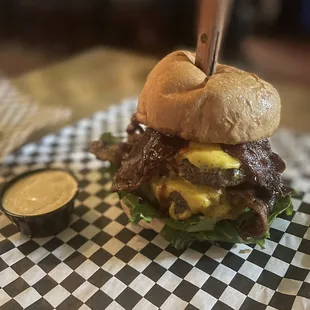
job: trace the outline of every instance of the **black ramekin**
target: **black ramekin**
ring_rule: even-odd
[[[74,207],[74,203],[79,191],[79,183],[76,177],[71,172],[64,169],[52,168],[46,169],[40,169],[29,171],[18,176],[14,178],[8,182],[2,185],[0,193],[0,208],[3,213],[26,235],[30,237],[44,237],[54,235],[58,233],[64,229],[69,225],[70,220]],[[18,215],[11,212],[7,210],[3,207],[3,198],[6,191],[14,184],[18,181],[33,174],[45,171],[61,171],[65,172],[69,174],[76,180],[77,184],[77,191],[69,202],[62,206],[57,209],[50,212],[38,215]]]

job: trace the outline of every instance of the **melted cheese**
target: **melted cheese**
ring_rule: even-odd
[[[240,168],[240,161],[237,159],[224,152],[219,144],[203,144],[192,142],[191,141],[189,145],[186,149],[182,149],[177,156],[177,160],[180,161],[186,159],[193,165],[199,168],[204,167],[212,168],[229,169],[236,169]]]
[[[163,199],[168,199],[172,192],[179,192],[186,201],[190,209],[193,214],[202,213],[206,216],[212,218],[232,218],[232,210],[231,206],[227,203],[224,195],[222,190],[218,190],[205,186],[194,185],[191,183],[180,177],[174,177],[172,178],[161,178],[157,180],[152,182],[152,186],[153,192],[156,198],[159,202]]]

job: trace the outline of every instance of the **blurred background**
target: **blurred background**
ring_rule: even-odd
[[[80,102],[76,118],[80,117],[106,106],[106,102],[110,103],[124,97],[138,94],[148,73],[159,58],[175,49],[182,48],[195,49],[196,39],[197,9],[200,1],[190,0],[40,0],[0,0],[0,69],[10,78],[20,90],[28,93],[36,100],[44,104],[49,104],[53,101],[61,105],[71,105],[67,102]],[[307,129],[310,101],[308,89],[310,82],[310,0],[235,0],[221,50],[220,60],[254,72],[275,83],[286,102],[284,120],[285,125],[302,129]],[[296,118],[289,113],[297,109],[301,118],[296,127]],[[94,104],[100,100],[100,106]]]
[[[96,0],[1,0],[0,23],[0,67],[10,76],[15,76],[29,70],[46,65],[99,45],[105,45],[138,52],[143,54],[161,56],[179,47],[195,47],[196,40],[195,33],[197,8],[198,0]],[[289,79],[297,76],[302,82],[309,83],[309,61],[305,67],[304,61],[310,50],[310,4],[308,0],[235,0],[232,16],[222,49],[224,62],[250,62],[269,72]],[[291,60],[294,64],[288,64],[286,59],[294,55]]]

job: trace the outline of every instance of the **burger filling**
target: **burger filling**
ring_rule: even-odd
[[[265,139],[259,141],[236,145],[214,144],[202,144],[163,134],[149,127],[144,131],[134,118],[128,128],[128,138],[126,142],[117,141],[110,135],[103,135],[102,140],[91,143],[90,150],[99,159],[111,162],[117,169],[113,180],[112,191],[118,192],[131,210],[132,220],[136,222],[143,219],[149,222],[158,217],[162,219],[165,224],[161,234],[175,246],[180,248],[188,245],[197,240],[222,241],[263,244],[264,239],[268,236],[268,231],[271,223],[276,216],[285,210],[291,211],[291,205],[289,195],[291,190],[282,183],[281,174],[285,169],[285,164],[279,156],[272,152],[269,141]]]

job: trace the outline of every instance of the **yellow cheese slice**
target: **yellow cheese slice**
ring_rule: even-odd
[[[222,190],[214,189],[207,186],[194,185],[186,180],[180,177],[176,176],[171,178],[160,178],[157,180],[152,182],[152,189],[154,194],[156,198],[159,202],[163,199],[168,199],[172,192],[176,192],[180,193],[187,203],[190,209],[193,214],[202,213],[206,216],[212,218],[232,218],[232,210],[231,206],[227,203],[223,194]]]
[[[235,158],[224,152],[219,144],[202,144],[194,142],[190,142],[188,147],[181,150],[177,156],[177,159],[180,163],[183,159],[186,159],[193,165],[199,168],[203,167],[207,167],[211,169],[219,168],[220,169],[236,169],[240,168],[241,164],[239,160]]]

